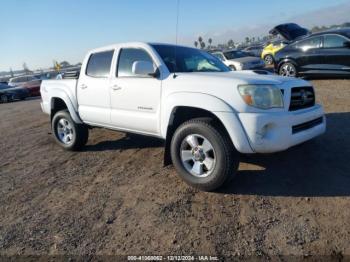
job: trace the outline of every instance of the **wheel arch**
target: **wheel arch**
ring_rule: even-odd
[[[178,126],[191,119],[196,118],[208,117],[213,119],[220,129],[228,135],[233,145],[238,151],[246,153],[253,153],[244,130],[236,114],[236,111],[222,100],[216,97],[205,94],[191,94],[183,93],[181,94],[177,94],[166,101],[167,109],[163,112],[162,117],[161,134],[164,139],[165,137],[165,144],[164,165],[168,165],[171,164],[170,151],[170,143],[173,135]]]
[[[279,74],[280,69],[282,65],[286,63],[290,63],[294,65],[299,72],[299,68],[297,63],[294,59],[290,58],[285,58],[280,61],[279,62],[277,68],[277,73]]]
[[[81,124],[83,123],[76,111],[71,101],[67,95],[62,92],[61,92],[54,94],[50,99],[50,114],[51,120],[56,112],[66,109],[68,110],[72,118],[75,123]]]

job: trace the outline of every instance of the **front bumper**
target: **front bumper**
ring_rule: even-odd
[[[271,153],[285,150],[293,146],[304,142],[324,133],[326,129],[326,121],[323,109],[321,105],[316,105],[313,107],[302,110],[290,112],[266,113],[239,113],[238,116],[244,128],[253,151],[257,153]]]

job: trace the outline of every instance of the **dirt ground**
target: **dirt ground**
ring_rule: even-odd
[[[223,258],[234,255],[241,256],[271,258],[290,255],[307,257],[313,255],[326,255],[341,259],[350,253],[350,80],[314,80],[318,100],[326,107],[328,129],[326,134],[311,141],[281,153],[266,155],[242,156],[238,176],[232,183],[215,193],[200,192],[189,187],[178,177],[172,167],[163,168],[163,153],[162,142],[152,138],[133,136],[129,138],[121,133],[96,128],[91,131],[88,144],[82,152],[74,153],[64,151],[57,146],[50,134],[49,118],[40,111],[39,99],[0,105],[0,131],[1,135],[0,170],[0,255],[144,255],[213,255]]]

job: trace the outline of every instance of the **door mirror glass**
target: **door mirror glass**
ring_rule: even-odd
[[[132,67],[132,72],[134,75],[143,76],[154,76],[156,71],[154,68],[153,63],[152,63],[148,61],[134,61]]]

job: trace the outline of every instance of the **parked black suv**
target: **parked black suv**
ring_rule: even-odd
[[[350,76],[350,28],[345,28],[341,29],[336,29],[299,37],[275,54],[275,69],[278,74],[285,76],[319,75],[328,76],[344,75]]]

